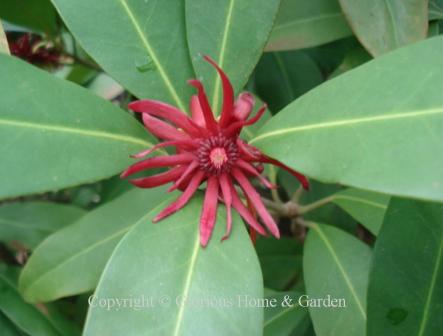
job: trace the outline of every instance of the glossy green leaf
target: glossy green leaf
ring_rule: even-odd
[[[26,203],[5,204],[0,207],[0,241],[6,242],[19,241],[26,247],[33,249],[47,236],[77,220],[87,212],[79,208],[71,206],[46,202],[24,202]]]
[[[268,300],[270,306],[266,306],[264,313],[264,329],[263,336],[279,336],[304,335],[310,324],[309,314],[307,309],[300,306],[298,300],[304,294],[297,292],[281,292],[264,297]]]
[[[443,1],[441,0],[429,0],[428,11],[428,18],[431,22],[431,20],[443,19]]]
[[[0,312],[0,329],[2,332],[2,336],[21,336],[23,335],[17,328],[5,315]]]
[[[276,239],[273,237],[263,237],[261,236],[256,239],[255,249],[258,256],[262,271],[263,274],[264,284],[268,289],[283,290],[287,290],[299,284],[302,278],[301,274],[302,262],[301,258],[302,252],[302,244],[294,238],[282,237],[280,239]]]
[[[220,241],[225,229],[225,210],[221,207],[213,236],[206,249],[200,246],[198,222],[202,204],[202,197],[196,196],[178,213],[155,225],[149,223],[158,210],[151,212],[141,219],[138,223],[118,245],[106,267],[93,298],[85,326],[84,336],[94,335],[140,335],[141,330],[144,334],[167,335],[262,335],[263,309],[244,307],[240,297],[262,298],[263,290],[260,269],[253,247],[240,219],[236,214],[233,218],[233,228],[230,238],[222,242]],[[144,298],[146,304],[142,309],[136,310],[130,308],[110,309],[98,306],[102,298]]]
[[[372,58],[364,48],[360,47],[349,51],[345,57],[342,62],[334,71],[329,77],[329,79],[333,78],[337,76],[355,68],[371,60]]]
[[[31,336],[60,336],[64,335],[61,331],[57,329],[47,317],[40,311],[36,307],[25,302],[20,295],[15,285],[16,273],[17,275],[16,269],[8,268],[3,263],[0,267],[0,311],[10,320],[22,330]]]
[[[166,196],[164,189],[142,190],[138,189],[129,192],[102,206],[88,213],[77,222],[50,236],[37,248],[27,263],[20,277],[19,288],[26,300],[32,302],[42,302],[54,300],[58,298],[88,291],[94,289],[105,265],[116,245],[141,217],[156,206]]]
[[[302,244],[298,241],[293,238],[283,236],[277,240],[272,237],[258,236],[255,245],[256,252],[260,256],[291,254],[293,255],[297,254],[301,254],[302,250]]]
[[[265,286],[273,289],[282,290],[287,290],[297,283],[301,275],[302,261],[300,255],[280,254],[275,255],[264,255],[259,258]]]
[[[209,97],[209,101],[216,114],[220,111],[222,97],[220,80],[213,67],[203,60],[201,55],[210,55],[227,74],[238,93],[246,83],[260,56],[266,42],[281,0],[186,0],[186,18],[188,41],[193,63],[197,76],[203,79]]]
[[[0,198],[47,191],[93,181],[114,175],[122,170],[132,162],[128,155],[151,146],[148,134],[140,123],[114,105],[71,83],[56,78],[47,73],[13,57],[0,54],[0,65],[3,75],[9,79],[0,83],[0,136],[2,140],[0,147],[2,162],[0,169]]]
[[[0,18],[14,24],[32,29],[37,31],[51,34],[55,34],[57,27],[56,18],[56,13],[50,1],[51,0],[2,0],[0,3]]]
[[[373,56],[378,56],[387,52],[403,46],[420,40],[426,38],[428,26],[428,2],[421,0],[365,0],[361,1],[347,0],[339,0],[342,8],[355,34],[360,41]]]
[[[356,238],[338,229],[325,225],[313,224],[309,232],[305,244],[303,261],[306,289],[308,297],[304,304],[309,306],[310,315],[312,319],[317,336],[332,335],[362,336],[366,335],[366,295],[371,254],[370,248]],[[328,300],[328,296],[331,302],[323,301],[319,304],[314,302],[314,307],[309,299],[323,299]],[[332,306],[334,298],[338,300],[334,302],[336,307]]]
[[[254,137],[260,129],[266,122],[266,121],[270,119],[272,115],[268,108],[266,110],[263,115],[258,122],[242,129],[241,138],[244,140],[248,141]],[[258,110],[262,107],[264,103],[259,97],[255,96],[255,105],[251,114],[254,115],[258,112]]]
[[[439,204],[397,199],[393,199],[390,204],[385,219],[375,246],[373,265],[371,270],[368,294],[368,336],[376,335],[429,336],[440,335],[442,331],[443,317],[443,206]]]
[[[188,98],[192,92],[186,81],[194,76],[185,37],[184,6],[184,1],[155,1],[133,0],[100,1],[80,0],[52,0],[57,9],[70,30],[75,36],[86,51],[116,80],[139,98],[149,98],[164,101],[180,107],[183,111],[187,110]]]
[[[333,202],[338,205],[363,225],[375,235],[377,235],[381,227],[390,198],[390,196],[359,189],[348,189],[341,191],[333,196]]]
[[[4,53],[8,54],[10,53],[7,39],[1,22],[0,20],[0,53]]]
[[[440,22],[438,21],[434,21],[429,23],[428,33],[428,37],[432,37],[437,36],[440,34]]]
[[[345,19],[337,0],[312,0],[308,1],[300,0],[282,0],[279,12],[266,49],[268,51],[299,49],[317,46],[323,44],[352,35],[352,33]]]
[[[323,77],[318,67],[312,59],[305,53],[301,51],[283,52],[265,53],[257,66],[254,79],[257,93],[269,106],[272,112],[276,112],[309,90],[323,82]]]
[[[69,72],[65,78],[65,79],[80,85],[84,86],[91,82],[97,75],[97,70],[93,69],[90,68],[80,64],[75,64],[77,65],[72,66]],[[64,70],[63,68],[62,71]]]
[[[297,100],[271,119],[261,130],[259,135],[250,142],[271,156],[311,177],[326,182],[337,182],[359,188],[391,194],[438,200],[443,200],[443,138],[437,135],[443,131],[443,97],[439,86],[443,72],[443,58],[439,57],[443,50],[443,37],[436,37],[408,47],[400,49],[361,66],[319,86]]]

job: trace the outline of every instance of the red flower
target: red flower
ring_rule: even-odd
[[[304,188],[308,188],[308,181],[304,176],[279,162],[261,153],[258,149],[247,144],[239,136],[243,127],[251,125],[258,121],[267,108],[263,105],[255,116],[248,119],[254,104],[254,97],[248,93],[242,93],[236,101],[230,81],[225,74],[210,57],[205,56],[205,60],[214,66],[221,78],[224,96],[220,120],[215,120],[201,81],[191,79],[189,83],[197,89],[198,95],[191,97],[190,107],[192,114],[192,119],[176,108],[161,102],[152,100],[142,100],[131,103],[128,108],[136,112],[141,112],[145,126],[152,134],[165,141],[132,157],[142,158],[161,147],[172,146],[176,148],[176,154],[148,158],[129,167],[121,176],[125,177],[143,170],[162,167],[172,167],[169,171],[152,176],[130,180],[137,187],[150,188],[173,182],[168,191],[178,189],[184,192],[153,219],[156,222],[174,213],[185,205],[203,182],[207,182],[206,191],[200,221],[200,240],[202,246],[206,246],[211,236],[215,224],[218,201],[222,200],[226,207],[227,215],[226,232],[223,239],[229,236],[231,229],[231,207],[233,207],[250,226],[262,235],[267,233],[242,201],[235,185],[240,187],[245,197],[250,201],[266,227],[275,237],[279,238],[279,230],[274,220],[265,207],[259,194],[250,182],[251,178],[256,177],[266,187],[275,188],[262,174],[264,163],[270,163],[286,169],[300,181]]]
[[[48,44],[43,42],[43,40],[38,36],[27,33],[22,36],[16,40],[10,43],[9,47],[12,54],[32,64],[39,65],[48,65],[53,66],[58,65],[60,58],[59,53],[53,48],[48,46]]]

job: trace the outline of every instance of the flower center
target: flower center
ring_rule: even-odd
[[[211,163],[218,169],[220,169],[222,166],[228,159],[226,152],[224,148],[217,147],[217,148],[212,149],[209,156],[210,158]]]
[[[232,167],[232,164],[238,159],[238,149],[234,139],[228,138],[222,135],[218,135],[205,139],[201,140],[197,155],[201,169],[211,174],[217,175],[224,172],[229,172]]]

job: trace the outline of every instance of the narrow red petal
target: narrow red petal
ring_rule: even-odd
[[[200,219],[200,242],[203,247],[207,245],[210,238],[211,237],[216,220],[218,200],[218,192],[219,186],[217,177],[211,176],[208,180],[207,185],[203,207]]]
[[[234,115],[236,119],[242,121],[247,119],[252,111],[253,108],[255,103],[255,99],[253,95],[248,92],[245,92],[240,94],[236,101],[234,105]]]
[[[205,128],[206,126],[204,118],[202,109],[199,101],[198,96],[194,95],[191,98],[190,104],[190,108],[192,115],[192,119],[194,123],[201,127]]]
[[[233,185],[231,185],[232,201],[232,205],[244,220],[253,228],[259,233],[262,235],[266,235],[266,232],[256,219],[241,201]]]
[[[254,246],[256,245],[257,237],[257,231],[255,230],[251,227],[249,231],[250,238],[253,245]]]
[[[262,156],[261,152],[257,149],[256,148],[249,145],[243,141],[239,138],[238,137],[236,143],[242,155],[243,159],[250,161],[255,161],[259,160]]]
[[[280,238],[279,230],[274,220],[267,210],[263,203],[259,194],[250,183],[244,174],[238,169],[234,168],[232,171],[233,176],[240,185],[247,197],[249,197],[255,208],[262,219],[264,223],[269,230],[276,238]]]
[[[244,121],[238,121],[233,123],[227,128],[225,132],[226,136],[230,136],[236,133],[239,133],[243,127],[252,125],[253,124],[257,122],[263,115],[266,110],[267,106],[265,103],[259,110],[256,115],[252,118],[248,120]]]
[[[160,143],[155,145],[151,148],[138,153],[130,156],[133,158],[141,158],[146,156],[150,154],[154,151],[158,149],[163,147],[174,146],[181,145],[179,146],[184,146],[191,149],[199,145],[196,141],[192,140],[184,140],[180,141],[168,141]]]
[[[201,82],[197,80],[189,80],[188,83],[193,86],[198,90],[198,97],[199,101],[203,114],[206,125],[209,130],[214,133],[218,130],[218,125],[215,119],[207,98],[204,88]]]
[[[226,209],[226,231],[223,237],[222,236],[222,240],[224,240],[228,238],[230,234],[232,226],[232,211],[231,213],[232,201],[231,184],[229,181],[229,177],[224,173],[220,175],[220,179],[219,181],[222,193],[222,194]]]
[[[176,189],[180,188],[180,187],[183,183],[194,171],[199,165],[197,161],[192,161],[187,167],[186,169],[180,177],[168,190],[168,192],[170,192]]]
[[[143,113],[142,118],[143,118],[143,122],[145,126],[150,132],[156,136],[161,139],[172,140],[189,140],[191,139],[189,135],[185,133],[178,130],[171,125],[154,117],[153,117],[146,113]]]
[[[147,113],[151,115],[165,119],[170,121],[187,132],[193,135],[199,135],[199,129],[190,118],[177,108],[162,102],[154,100],[139,100],[131,103],[127,106],[133,111],[136,112]]]
[[[142,161],[136,163],[132,165],[123,172],[120,176],[123,178],[146,169],[165,167],[188,163],[194,159],[194,156],[190,153],[183,153],[185,154],[180,154],[164,156],[158,156],[146,159]]]
[[[264,186],[270,189],[274,189],[278,187],[276,186],[271,183],[256,170],[254,166],[253,166],[249,163],[239,158],[236,162],[237,165],[246,172],[258,178]]]
[[[217,71],[220,77],[222,82],[223,92],[223,102],[221,115],[220,120],[220,127],[224,127],[229,124],[231,120],[233,115],[234,101],[234,92],[231,84],[229,79],[221,68],[217,65],[213,59],[208,56],[204,56],[204,59],[210,63]]]
[[[129,180],[129,182],[138,187],[143,188],[151,188],[159,186],[170,182],[175,180],[185,171],[186,167],[182,166],[171,169],[166,172],[158,174],[148,177]]]
[[[198,188],[202,181],[204,177],[205,173],[200,170],[196,175],[195,174],[187,187],[177,200],[172,203],[159,213],[153,220],[153,222],[157,222],[170,215],[174,213],[186,205],[186,204],[190,199]]]
[[[265,163],[269,163],[279,167],[285,170],[295,177],[301,184],[305,190],[309,190],[309,182],[307,178],[302,174],[285,165],[279,161],[263,154],[262,154],[260,159],[258,160],[261,162]]]

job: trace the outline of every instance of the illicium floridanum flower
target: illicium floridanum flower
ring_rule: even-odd
[[[145,157],[160,147],[173,146],[176,150],[176,154],[151,157],[136,163],[121,174],[123,178],[143,170],[164,167],[171,167],[168,171],[153,176],[129,180],[136,186],[143,188],[151,188],[168,183],[172,183],[169,191],[177,189],[183,191],[181,195],[154,218],[154,222],[159,221],[182,208],[190,199],[202,183],[206,182],[206,191],[200,219],[200,240],[202,246],[206,246],[211,236],[216,220],[217,204],[221,201],[225,204],[227,215],[226,232],[223,240],[229,236],[232,223],[230,208],[234,208],[251,227],[262,235],[267,233],[252,213],[244,204],[235,186],[239,186],[244,195],[255,209],[264,225],[275,237],[279,237],[279,230],[274,220],[265,207],[259,194],[250,182],[250,178],[256,178],[267,188],[275,188],[263,175],[263,163],[269,163],[285,169],[297,178],[304,188],[308,188],[308,181],[304,176],[262,153],[256,148],[243,141],[239,136],[242,128],[256,123],[266,110],[266,105],[262,106],[255,116],[249,118],[254,105],[254,98],[250,93],[244,92],[235,100],[232,86],[226,75],[211,58],[205,56],[206,60],[215,67],[221,79],[223,90],[223,103],[220,118],[216,120],[210,106],[202,82],[190,79],[189,84],[197,89],[198,94],[191,97],[190,108],[192,114],[191,118],[177,108],[158,101],[150,100],[135,101],[128,106],[131,110],[142,113],[144,125],[153,134],[164,141],[147,150],[135,155],[135,159]]]

